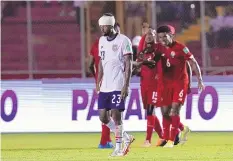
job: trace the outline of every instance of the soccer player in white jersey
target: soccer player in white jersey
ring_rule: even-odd
[[[99,68],[96,88],[99,93],[98,103],[99,115],[101,121],[109,127],[111,131],[115,133],[116,144],[115,149],[111,155],[112,156],[123,156],[127,154],[129,150],[130,144],[134,141],[134,137],[126,133],[123,128],[122,117],[122,113],[125,109],[125,100],[128,95],[128,91],[132,68],[132,46],[129,38],[122,34],[117,33],[114,28],[115,20],[114,16],[111,14],[104,14],[99,20],[99,25],[102,32],[104,36],[100,37],[99,42],[99,55],[101,59],[99,63]],[[109,116],[109,111],[111,111],[111,117]]]

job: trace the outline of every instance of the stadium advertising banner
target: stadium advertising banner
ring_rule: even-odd
[[[101,124],[98,117],[97,102],[98,95],[95,91],[95,85],[93,79],[47,79],[49,80],[21,81],[1,81],[1,132],[86,132],[97,132],[101,130]],[[185,124],[189,126],[192,131],[233,131],[233,127],[231,123],[233,122],[233,77],[206,77],[205,80],[206,89],[202,92],[198,91],[196,82],[192,82],[192,93],[188,95],[185,103],[181,111],[181,121]],[[127,131],[145,131],[146,129],[145,111],[143,110],[140,92],[139,78],[133,78],[131,85],[130,93],[126,103],[126,109],[124,113],[124,126]],[[159,108],[156,109],[156,114],[161,121],[161,113]]]

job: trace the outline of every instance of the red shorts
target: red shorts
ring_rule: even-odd
[[[187,97],[188,83],[171,83],[173,84],[168,84],[164,85],[163,89],[161,93],[161,105],[164,106],[168,106],[172,104],[172,102],[174,102],[179,103],[183,105],[185,101],[186,95]]]
[[[157,87],[156,85],[152,86],[146,86],[146,87],[142,85],[141,86],[141,95],[143,103],[144,109],[148,108],[147,107],[147,105],[153,105],[157,106]]]

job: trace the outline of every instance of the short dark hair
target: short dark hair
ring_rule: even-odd
[[[168,33],[175,34],[175,28],[173,26],[167,25],[162,26],[158,27],[157,32],[157,33],[161,33],[165,32]]]
[[[107,16],[115,16],[111,13],[105,13],[102,15]]]

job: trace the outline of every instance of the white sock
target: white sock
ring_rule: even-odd
[[[116,127],[114,122],[111,118],[108,124],[105,125],[111,130],[111,131],[115,133]],[[123,123],[122,126],[123,140],[125,141],[129,140],[129,135],[125,132],[123,128]]]
[[[111,118],[108,124],[105,125],[111,130],[111,131],[115,133],[115,131],[116,127],[114,122]]]
[[[122,142],[123,130],[123,126],[121,125],[117,125],[119,126],[116,126],[115,134],[116,146],[116,150],[120,150],[122,147]]]

